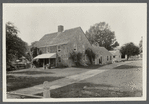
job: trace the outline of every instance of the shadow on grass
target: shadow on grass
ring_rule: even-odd
[[[122,65],[114,68],[115,69],[125,69],[138,68],[143,68],[141,66],[137,66],[129,65]]]
[[[110,65],[111,64],[107,64],[103,65],[95,65],[83,66],[75,66],[75,68],[79,68],[88,69],[96,69],[102,67],[106,65]]]
[[[8,77],[7,75],[7,91],[12,91],[24,88],[26,88],[41,84],[43,84],[44,81],[49,81],[49,82],[63,78],[64,77],[21,77],[23,76],[19,77],[9,75]]]
[[[48,72],[36,71],[23,71],[19,72],[8,72],[8,74],[25,74],[30,75],[43,74],[54,74],[52,72]]]
[[[84,83],[77,83],[73,84],[56,89],[52,90],[51,91],[51,97],[54,98],[83,98],[98,97],[135,97],[137,93],[138,94],[139,92],[139,95],[136,96],[141,97],[142,95],[142,91],[137,90],[132,92],[128,91],[117,91],[108,89],[104,90],[106,89],[102,89],[102,87],[106,87],[106,88],[110,87],[114,87],[110,85],[100,84]],[[38,94],[35,95],[42,96],[43,96],[43,93],[40,93]],[[97,87],[101,87],[101,89],[96,89]],[[87,88],[91,88],[92,89],[87,89]]]
[[[128,91],[122,91],[124,92],[117,91],[106,89],[107,90],[100,88],[102,89],[97,89],[94,87],[107,87],[105,88],[111,87],[115,87],[113,86],[104,84],[100,84],[84,83],[74,83],[76,84],[72,84],[58,89],[51,90],[51,97],[56,98],[80,98],[87,97],[85,98],[92,97],[134,97],[136,93],[140,92],[143,93],[140,91],[136,91],[132,92]],[[91,88],[92,89],[87,89],[87,88]],[[42,95],[43,94],[39,95],[42,96]],[[141,94],[140,96],[142,96]]]

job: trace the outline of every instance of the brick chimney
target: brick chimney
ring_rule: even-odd
[[[62,25],[59,25],[58,28],[58,32],[63,32],[64,28]]]

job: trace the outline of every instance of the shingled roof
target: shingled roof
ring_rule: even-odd
[[[52,45],[67,44],[69,42],[73,35],[74,37],[75,34],[79,34],[83,32],[82,31],[81,27],[79,27],[75,28],[66,30],[63,32],[57,32],[49,34],[44,35],[37,43],[36,46],[39,47],[52,46]]]
[[[99,54],[103,56],[108,56],[106,55],[110,56],[108,55],[112,56],[112,54],[104,47],[92,46],[93,53],[94,52],[97,54]]]

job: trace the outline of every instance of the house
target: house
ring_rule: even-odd
[[[99,45],[97,45],[97,42],[95,46],[93,43],[92,48],[93,51],[96,55],[95,59],[94,62],[95,60],[95,65],[102,64],[100,65],[105,64],[112,63],[112,55],[107,49],[103,47],[99,47]]]
[[[121,52],[118,50],[112,50],[114,51],[109,51],[113,56],[113,63],[116,62],[120,62],[121,60]]]
[[[43,66],[50,63],[50,65],[54,67],[65,66],[72,66],[76,64],[70,59],[69,60],[70,55],[73,51],[76,52],[85,53],[85,50],[90,47],[91,49],[91,45],[90,43],[86,37],[81,27],[74,28],[66,30],[63,29],[65,28],[62,25],[58,26],[58,32],[53,33],[44,35],[34,46],[38,47],[42,53],[43,54],[39,55],[33,59],[37,59],[41,61],[39,62],[43,64],[42,66]],[[87,61],[86,59],[85,61]]]

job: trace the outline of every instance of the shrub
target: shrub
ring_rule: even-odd
[[[85,50],[85,54],[87,55],[89,59],[91,64],[92,64],[92,60],[95,60],[95,54],[92,50],[92,49],[89,48]]]
[[[77,53],[73,51],[74,52],[70,53],[70,57],[68,58],[72,59],[72,61],[77,65],[75,66],[80,66],[81,65],[81,61],[83,54],[79,52]]]

